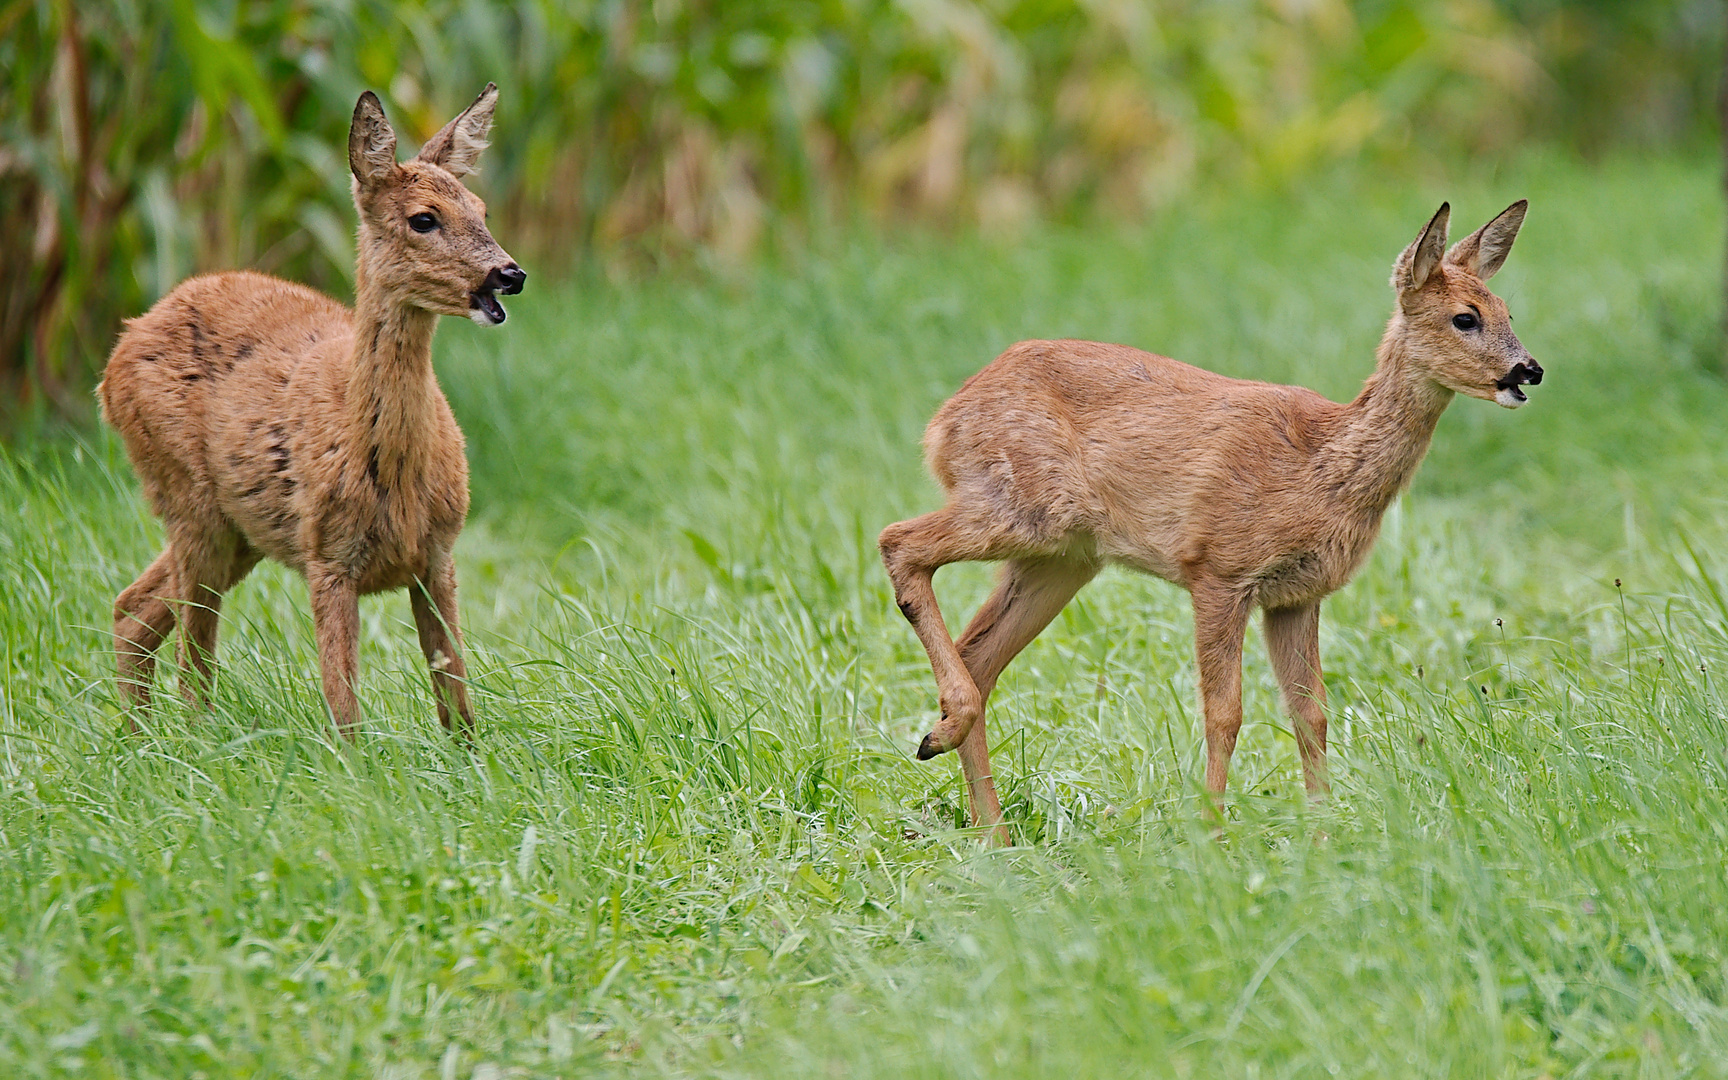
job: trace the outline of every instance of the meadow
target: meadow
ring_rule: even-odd
[[[1030,226],[1017,238],[837,231],[759,262],[632,277],[536,275],[494,332],[448,320],[437,341],[439,372],[468,439],[475,509],[457,552],[479,734],[465,747],[438,729],[404,597],[362,602],[364,738],[341,746],[325,721],[303,584],[264,566],[227,600],[215,705],[195,716],[169,692],[142,734],[127,733],[111,683],[108,610],[162,542],[114,437],[64,432],[0,448],[0,1066],[8,1077],[548,1077],[602,1074],[728,1076],[1728,1077],[1728,459],[1716,309],[1723,229],[1717,163],[1701,157],[1572,162],[1537,155],[1451,184],[1405,185],[1347,173],[1296,192],[1193,196],[1144,225]],[[1188,601],[1176,587],[1111,570],[1090,586],[1004,676],[989,717],[1013,849],[985,850],[966,827],[956,760],[910,758],[934,711],[933,680],[876,559],[876,531],[937,503],[917,445],[924,421],[964,378],[1018,338],[1076,336],[1131,343],[1233,375],[1303,383],[1341,400],[1360,386],[1391,305],[1389,263],[1445,197],[1461,233],[1525,195],[1532,213],[1496,287],[1549,376],[1517,414],[1460,398],[1358,580],[1326,603],[1321,637],[1333,714],[1333,797],[1311,805],[1257,636],[1247,650],[1244,729],[1221,835],[1205,819]],[[989,589],[988,568],[956,567],[937,578],[953,626]]]

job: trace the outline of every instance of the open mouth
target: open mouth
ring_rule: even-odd
[[[527,275],[516,263],[509,262],[491,270],[479,287],[470,293],[470,317],[482,326],[496,326],[506,321],[506,312],[496,296],[500,292],[512,296],[521,292]]]
[[[1496,390],[1495,399],[1497,403],[1507,408],[1517,408],[1528,401],[1528,397],[1522,389],[1522,385],[1536,385],[1542,381],[1543,369],[1533,361],[1526,363],[1521,361],[1513,365],[1512,369],[1495,383]]]
[[[504,323],[507,316],[505,310],[497,297],[494,289],[488,286],[470,292],[470,301],[471,317],[474,321],[483,325],[496,325]]]

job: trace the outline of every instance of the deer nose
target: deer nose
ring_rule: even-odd
[[[513,261],[501,267],[495,268],[488,274],[484,287],[510,295],[519,294],[526,279],[526,273]]]
[[[1533,358],[1526,361],[1520,361],[1514,364],[1507,374],[1495,382],[1498,388],[1505,389],[1522,385],[1535,385],[1541,382],[1543,375],[1543,370]]]

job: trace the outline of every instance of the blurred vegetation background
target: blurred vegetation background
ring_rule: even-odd
[[[832,225],[912,221],[1010,231],[1036,220],[1152,214],[1200,183],[1291,183],[1340,163],[1403,175],[1493,161],[1534,144],[1595,156],[1630,146],[1710,145],[1723,43],[1722,6],[1714,0],[1361,0],[817,0],[807,3],[694,0],[0,0],[0,252],[0,409],[88,415],[89,388],[119,325],[191,272],[249,265],[345,294],[353,259],[344,134],[358,92],[377,89],[406,142],[423,139],[491,79],[505,91],[481,189],[513,253],[542,267],[585,254],[650,262],[698,251],[725,264]]]

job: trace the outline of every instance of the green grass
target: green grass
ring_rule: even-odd
[[[1298,195],[1199,200],[1147,227],[1038,231],[1013,244],[933,236],[837,239],[741,274],[613,283],[596,275],[529,289],[498,333],[450,324],[439,337],[441,374],[470,441],[475,511],[458,551],[481,734],[470,750],[439,732],[403,597],[363,603],[365,739],[343,749],[326,732],[303,585],[279,568],[262,568],[227,603],[216,706],[200,717],[167,699],[144,735],[124,734],[110,679],[106,612],[161,541],[112,438],[56,439],[0,453],[0,1072],[8,1076],[553,1077],[609,1070],[708,1076],[1728,1076],[1728,556],[1728,389],[1711,373],[1722,220],[1714,163],[1616,162],[1590,168],[1534,159],[1505,174],[1442,190],[1386,192],[1365,178]],[[1334,710],[1334,798],[1308,805],[1259,642],[1248,649],[1245,728],[1223,837],[1206,831],[1187,601],[1174,587],[1112,571],[1090,586],[1009,671],[992,705],[997,774],[1020,847],[982,852],[966,830],[955,762],[909,759],[935,705],[925,657],[894,608],[872,544],[880,526],[936,504],[918,455],[922,423],[964,377],[1019,337],[1075,335],[1130,342],[1232,374],[1301,382],[1342,399],[1366,376],[1389,305],[1388,264],[1443,196],[1471,228],[1523,194],[1534,209],[1498,287],[1549,377],[1517,415],[1460,399],[1360,578],[1326,604],[1322,645]],[[989,569],[960,566],[938,580],[953,619],[983,597]]]

